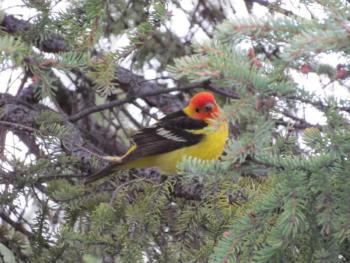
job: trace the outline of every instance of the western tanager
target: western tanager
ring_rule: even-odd
[[[91,182],[103,177],[109,175],[112,169],[129,169],[134,168],[157,167],[164,173],[168,174],[176,172],[176,166],[185,156],[189,156],[204,160],[213,160],[218,159],[224,150],[224,146],[228,136],[228,123],[222,111],[216,102],[212,93],[208,92],[200,92],[192,97],[187,107],[179,111],[169,114],[163,118],[153,126],[139,130],[132,138],[133,146],[122,156],[106,156],[103,158],[113,163],[95,174],[88,177],[86,182]]]

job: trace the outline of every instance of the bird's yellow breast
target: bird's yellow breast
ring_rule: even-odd
[[[200,133],[204,133],[204,138],[197,144],[187,147],[182,148],[171,152],[158,155],[152,156],[139,160],[133,161],[122,166],[122,168],[134,168],[155,167],[159,168],[163,173],[169,173],[167,174],[175,173],[177,165],[185,156],[194,157],[203,160],[215,160],[219,158],[223,152],[224,148],[228,135],[228,125],[226,121],[220,123],[219,127],[215,127],[216,123],[210,126]]]

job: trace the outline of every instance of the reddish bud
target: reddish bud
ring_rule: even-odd
[[[347,70],[343,68],[339,68],[336,73],[335,78],[336,79],[341,79],[341,80],[346,78],[347,76],[348,78],[348,72]]]
[[[252,65],[253,65],[257,68],[261,68],[262,67],[262,63],[259,59],[256,58],[252,59],[252,63],[251,61]]]
[[[204,77],[210,76],[213,77],[217,77],[217,78],[221,76],[221,71],[217,70],[213,70],[215,71],[206,71],[196,72],[197,75]]]
[[[41,77],[37,75],[33,75],[31,78],[31,79],[33,83],[34,84],[38,84],[41,78],[39,78]]]
[[[264,104],[262,99],[260,98],[258,98],[255,102],[255,108],[258,112],[259,111],[263,108]]]
[[[300,68],[300,72],[302,72],[304,74],[309,74],[307,73],[311,72],[311,67],[307,64],[303,64]]]
[[[167,11],[166,14],[167,17],[173,17],[173,12],[171,11]]]
[[[231,232],[229,231],[225,231],[223,234],[224,237],[226,238],[230,236],[231,236]]]
[[[350,27],[346,26],[345,27],[346,32],[350,35]]]
[[[233,27],[234,31],[238,31],[238,32],[242,30],[243,27],[241,26],[235,26]]]
[[[337,70],[342,69],[346,66],[343,64],[337,64],[336,68]]]
[[[276,104],[276,99],[272,96],[270,96],[270,97],[266,99],[265,104],[268,108],[273,108]]]
[[[58,63],[57,62],[55,59],[45,59],[47,60],[43,60],[39,65],[41,67],[48,67],[53,66]]]
[[[251,60],[255,58],[256,56],[254,48],[250,47],[252,48],[249,48],[247,55]]]

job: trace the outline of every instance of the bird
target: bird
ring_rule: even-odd
[[[177,164],[182,161],[185,156],[207,161],[216,160],[222,155],[226,141],[229,135],[228,121],[224,113],[217,103],[214,96],[211,92],[204,91],[196,94],[191,98],[187,106],[181,110],[168,114],[151,127],[144,128],[135,133],[132,137],[132,146],[121,156],[104,156],[103,159],[112,162],[108,166],[87,177],[86,183],[90,183],[109,175],[115,169],[120,170],[138,168],[156,167],[164,174],[173,174],[177,172]]]

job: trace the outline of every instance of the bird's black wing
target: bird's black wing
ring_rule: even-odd
[[[202,134],[194,134],[186,130],[196,130],[205,128],[208,124],[204,121],[191,118],[182,111],[178,111],[168,115],[160,120],[155,126],[143,129],[137,132],[132,138],[133,141],[137,148],[129,154],[123,159],[123,163],[141,158],[173,151],[180,148],[190,146],[196,144],[201,141],[204,135]]]

